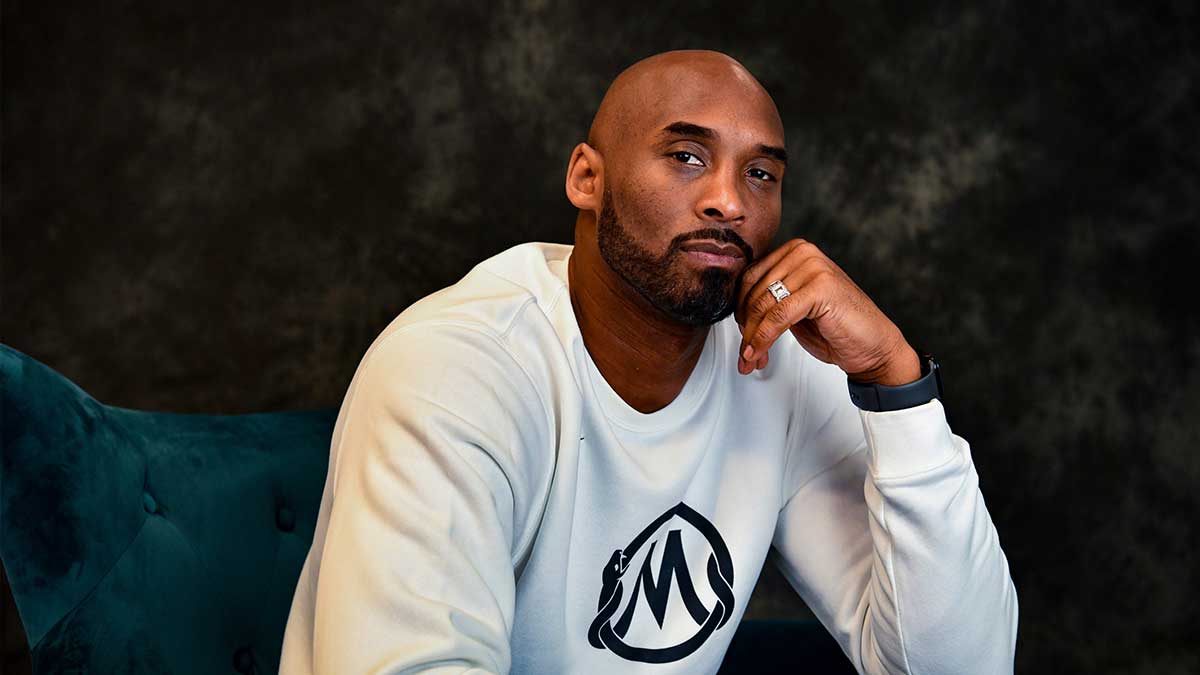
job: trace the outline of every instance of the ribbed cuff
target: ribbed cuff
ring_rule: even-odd
[[[945,415],[944,407],[939,399],[935,398],[924,404],[900,410],[879,412],[860,410],[860,418],[870,451],[870,467],[875,479],[898,478],[915,474],[940,466],[952,458],[957,451]]]

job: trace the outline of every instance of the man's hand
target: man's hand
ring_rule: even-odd
[[[897,327],[845,273],[814,244],[803,239],[792,239],[756,261],[743,272],[739,283],[735,316],[743,335],[739,353],[739,373],[747,374],[767,365],[770,347],[786,328],[804,348],[821,361],[837,365],[854,381],[892,386],[911,383],[920,377],[919,358]],[[777,302],[767,286],[780,279],[791,294]],[[748,345],[753,350],[747,358],[744,353]]]

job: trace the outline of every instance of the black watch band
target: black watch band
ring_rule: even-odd
[[[872,383],[860,383],[847,378],[850,396],[855,405],[863,410],[879,412],[906,409],[929,402],[934,398],[942,399],[943,394],[940,367],[932,355],[927,352],[917,351],[921,361],[921,377],[912,383],[896,386],[888,386]]]

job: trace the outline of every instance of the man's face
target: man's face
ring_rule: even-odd
[[[598,247],[607,264],[654,306],[673,319],[687,325],[708,325],[723,319],[732,313],[736,278],[732,272],[715,266],[699,270],[686,261],[676,242],[665,250],[657,251],[641,244],[617,214],[608,185],[604,190],[604,205],[597,224]],[[693,233],[688,239],[709,238],[736,244],[745,251],[744,243],[732,233],[722,235],[715,231]]]
[[[682,120],[717,131],[717,139],[651,131],[643,141],[631,140],[629,153],[622,153],[621,176],[630,189],[618,187],[619,203],[605,180],[602,209],[597,222],[598,249],[609,266],[654,306],[677,322],[694,326],[709,325],[728,317],[735,309],[735,292],[742,272],[767,249],[779,226],[783,163],[757,149],[759,144],[782,146],[781,138],[772,138],[768,130],[755,128],[735,130],[700,116],[683,116]],[[737,246],[745,257],[733,268],[707,263],[681,248],[689,243],[704,239]]]

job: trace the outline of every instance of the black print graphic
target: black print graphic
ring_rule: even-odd
[[[697,650],[714,631],[724,626],[733,613],[734,597],[732,586],[734,575],[732,560],[726,544],[712,523],[681,501],[650,523],[626,548],[615,550],[603,570],[597,615],[589,628],[588,639],[593,648],[607,649],[628,660],[650,663],[663,663],[682,659]],[[657,577],[652,573],[651,562],[656,542],[651,542],[640,570],[633,579],[633,588],[625,610],[614,624],[612,620],[620,606],[627,580],[624,576],[630,561],[641,547],[665,523],[676,516],[689,523],[706,538],[711,548],[707,563],[707,581],[718,599],[711,609],[704,607],[695,590],[684,553],[680,529],[673,529],[668,532]],[[678,587],[685,607],[698,628],[694,635],[681,643],[665,648],[634,647],[624,642],[640,593],[644,595],[658,626],[662,628],[673,580]]]

